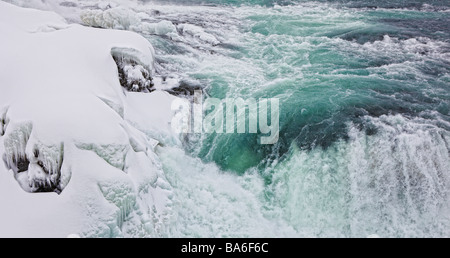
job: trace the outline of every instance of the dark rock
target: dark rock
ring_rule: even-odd
[[[179,86],[166,91],[173,95],[178,96],[193,96],[196,90],[197,91],[203,91],[203,87],[197,84],[195,84],[185,81],[181,81],[179,85]]]

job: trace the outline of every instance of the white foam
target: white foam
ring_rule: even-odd
[[[167,178],[173,187],[174,194],[171,212],[170,237],[279,237],[286,237],[301,234],[295,231],[282,220],[270,218],[270,214],[265,214],[263,205],[264,193],[264,181],[257,173],[249,174],[244,177],[237,177],[232,174],[222,172],[215,164],[203,164],[201,160],[187,156],[180,148],[159,148],[157,152],[161,158]]]
[[[308,232],[313,235],[327,237],[365,237],[375,233],[384,237],[415,237],[448,236],[449,218],[445,211],[448,207],[448,187],[450,183],[450,177],[447,169],[450,165],[450,159],[448,155],[448,141],[450,136],[448,132],[434,125],[432,121],[421,119],[409,119],[398,115],[375,118],[367,118],[378,130],[377,135],[369,136],[355,128],[351,129],[350,140],[338,142],[326,150],[317,149],[310,151],[302,151],[297,149],[274,169],[273,185],[274,197],[272,204],[275,209],[281,209],[283,217],[300,232]]]

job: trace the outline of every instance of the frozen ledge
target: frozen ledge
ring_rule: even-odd
[[[70,234],[76,234],[82,237],[104,236],[111,237],[126,236],[130,233],[146,236],[163,236],[171,204],[171,186],[167,181],[155,151],[158,141],[170,139],[172,135],[168,129],[171,117],[170,104],[175,97],[160,91],[153,92],[152,84],[154,51],[149,42],[142,37],[132,32],[98,29],[66,24],[64,19],[53,13],[20,8],[0,1],[0,31],[2,38],[0,77],[0,155],[4,164],[0,168],[0,206],[15,211],[0,221],[0,236],[41,236],[64,237]],[[25,194],[18,193],[17,189],[23,189]],[[165,127],[165,131],[154,131]],[[129,94],[125,91],[136,91]]]

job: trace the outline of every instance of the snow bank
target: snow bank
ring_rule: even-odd
[[[2,36],[0,55],[0,152],[4,165],[0,165],[0,205],[4,211],[0,223],[0,237],[56,237],[77,236],[85,237],[164,236],[165,223],[170,210],[172,191],[163,173],[161,164],[154,151],[159,142],[168,143],[176,141],[169,129],[171,116],[170,104],[174,97],[164,92],[157,91],[148,94],[127,92],[122,86],[119,79],[120,66],[114,61],[119,57],[134,64],[126,68],[128,79],[135,79],[145,84],[152,75],[154,50],[144,38],[131,32],[103,30],[67,24],[64,19],[53,13],[26,9],[0,2],[0,32]]]

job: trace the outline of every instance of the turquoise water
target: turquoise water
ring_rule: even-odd
[[[271,221],[282,221],[293,231],[286,235],[303,236],[363,237],[373,234],[390,237],[449,236],[450,228],[449,198],[450,176],[450,4],[446,1],[314,1],[171,1],[176,4],[199,5],[178,18],[169,14],[164,17],[176,22],[189,22],[200,26],[223,42],[219,46],[189,45],[150,35],[149,40],[155,45],[162,72],[182,74],[203,87],[210,97],[280,98],[280,140],[276,145],[265,146],[258,143],[259,135],[249,134],[190,135],[185,142],[186,149],[192,157],[198,157],[206,164],[216,164],[222,173],[245,178],[258,174],[263,179],[263,187],[258,196],[263,217]],[[177,165],[170,165],[165,170],[183,170]]]
[[[302,149],[311,149],[317,147],[327,148],[337,140],[347,138],[349,121],[370,134],[376,134],[376,129],[365,118],[399,114],[413,117],[436,111],[435,115],[447,121],[449,112],[448,91],[448,45],[438,34],[436,42],[430,38],[408,37],[409,28],[394,27],[395,23],[385,22],[390,17],[405,17],[403,21],[414,21],[420,16],[423,20],[445,18],[446,14],[411,11],[363,11],[328,9],[320,6],[306,9],[298,6],[282,8],[268,13],[264,8],[244,18],[249,25],[244,26],[236,55],[249,66],[246,70],[256,70],[259,74],[236,80],[232,74],[217,74],[215,78],[209,78],[209,74],[195,73],[193,77],[201,79],[211,79],[210,94],[215,97],[276,97],[281,99],[281,140],[276,146],[258,146],[256,135],[238,135],[212,136],[204,142],[204,148],[199,155],[209,157],[224,168],[240,172],[257,165],[266,165],[267,158],[276,152],[275,157],[280,157],[290,149],[293,143]],[[211,156],[211,148],[216,149]]]
[[[164,208],[164,220],[156,223],[162,227],[149,229],[151,237],[450,237],[450,2],[441,0],[430,1],[418,0],[387,1],[383,0],[319,0],[145,0],[147,6],[133,2],[118,8],[99,1],[64,2],[61,6],[51,5],[51,9],[66,15],[69,21],[81,22],[76,14],[87,9],[97,10],[99,15],[91,26],[131,30],[140,33],[152,43],[156,51],[155,76],[168,78],[172,82],[182,81],[183,85],[203,88],[206,97],[222,98],[278,98],[280,102],[280,139],[276,145],[260,145],[258,134],[195,134],[181,135],[179,144],[167,139],[150,128],[145,134],[162,142],[155,150],[170,186],[163,184],[170,197]],[[142,237],[140,233],[127,230],[127,222],[147,228],[148,224],[128,216],[123,223],[125,236]],[[46,6],[40,1],[24,1],[24,6]],[[156,204],[160,197],[152,195]]]

